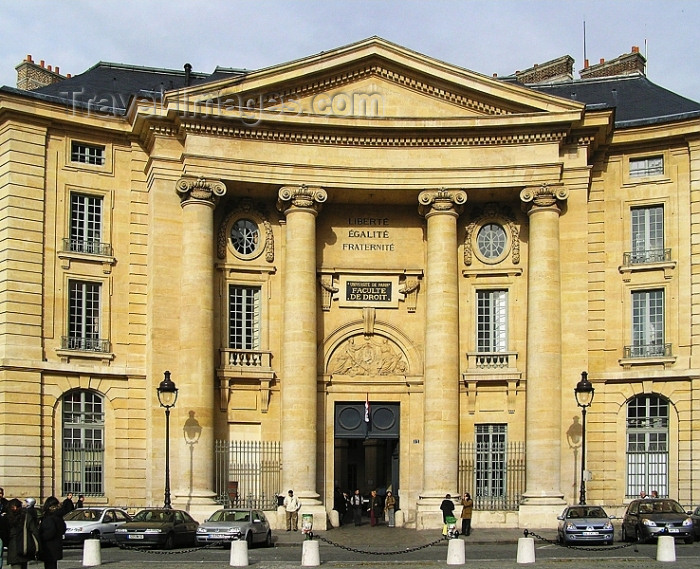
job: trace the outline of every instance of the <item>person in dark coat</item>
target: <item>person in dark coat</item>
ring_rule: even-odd
[[[449,515],[453,517],[455,506],[450,494],[447,494],[442,502],[440,506],[443,516],[443,523],[447,523],[446,519]]]
[[[75,509],[75,505],[72,499],[73,497],[73,492],[68,492],[66,497],[63,501],[62,506],[63,514],[64,516],[69,513]]]
[[[66,530],[66,524],[63,518],[62,505],[56,497],[52,496],[47,498],[43,506],[41,522],[39,527],[40,551],[40,558],[43,560],[45,569],[57,569],[57,562],[63,558],[63,536]]]
[[[35,520],[22,507],[22,503],[16,498],[9,501],[9,510],[7,514],[8,537],[7,548],[7,563],[14,569],[27,569],[28,562],[34,558],[27,557],[23,552],[23,537],[25,521],[28,525],[28,531],[38,539],[38,528]]]

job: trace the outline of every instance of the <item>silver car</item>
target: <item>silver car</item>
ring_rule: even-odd
[[[197,529],[196,539],[199,544],[217,543],[226,544],[236,540],[245,540],[250,548],[256,543],[261,543],[268,547],[272,545],[272,535],[269,523],[262,511],[253,509],[246,509],[234,508],[232,509],[220,509],[215,512],[204,522]]]
[[[557,519],[559,520],[558,533],[559,542],[565,545],[596,542],[608,545],[613,543],[614,535],[614,530],[611,519],[601,507],[597,506],[576,505],[567,507]]]
[[[116,528],[131,520],[131,516],[123,509],[110,507],[92,507],[73,510],[65,516],[66,530],[64,537],[64,544],[81,544],[87,539],[100,539],[102,544],[115,542],[114,533]]]

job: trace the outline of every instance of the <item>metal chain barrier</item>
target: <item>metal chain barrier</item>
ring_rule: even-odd
[[[162,550],[154,549],[148,546],[131,546],[124,544],[117,544],[120,549],[135,551],[157,555],[176,555],[188,553],[222,546],[218,543],[210,543],[205,545],[186,549],[170,550]]]
[[[609,546],[587,547],[560,543],[560,542],[543,537],[529,530],[525,529],[524,534],[525,537],[532,536],[541,541],[561,547],[565,548],[569,548],[586,551],[611,551],[635,546],[639,545],[637,541],[615,546]]]
[[[438,539],[433,542],[418,546],[406,548],[405,549],[390,551],[374,551],[364,550],[339,544],[318,535],[314,535],[318,540],[335,547],[348,551],[361,554],[383,556],[404,554],[428,548],[444,542],[444,537]]]

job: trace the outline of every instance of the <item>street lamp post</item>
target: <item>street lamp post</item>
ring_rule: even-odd
[[[165,452],[165,479],[164,508],[171,509],[170,484],[170,444],[169,437],[170,409],[175,406],[178,394],[178,390],[174,382],[171,380],[169,371],[165,371],[163,380],[159,385],[157,389],[158,399],[161,406],[165,408],[166,425]]]
[[[581,471],[580,492],[579,505],[586,505],[585,473],[586,441],[586,418],[587,408],[591,406],[594,395],[594,389],[591,383],[588,379],[588,374],[584,370],[581,374],[581,379],[577,384],[574,390],[577,404],[582,409],[582,432],[581,455]]]

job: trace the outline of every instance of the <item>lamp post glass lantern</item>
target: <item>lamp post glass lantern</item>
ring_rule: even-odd
[[[164,503],[164,508],[171,509],[170,483],[170,446],[169,435],[170,409],[175,406],[178,394],[178,390],[175,384],[171,379],[169,371],[164,371],[164,378],[159,385],[157,389],[158,400],[161,406],[165,408],[166,427],[165,448],[165,480]]]
[[[581,471],[580,490],[579,505],[586,505],[585,470],[586,436],[586,418],[587,408],[591,406],[595,391],[591,383],[588,379],[588,374],[584,370],[581,374],[581,379],[577,384],[574,390],[576,402],[582,411],[582,432],[581,455]]]

